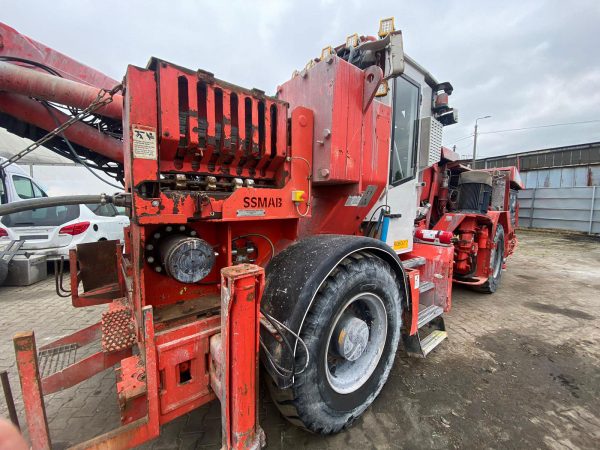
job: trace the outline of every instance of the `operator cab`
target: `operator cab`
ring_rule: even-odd
[[[402,36],[400,31],[395,30],[393,17],[380,21],[378,38],[353,35],[347,38],[345,49],[336,48],[337,55],[360,68],[375,64],[384,70],[384,78],[376,95],[376,100],[392,107],[392,131],[389,161],[389,180],[387,189],[381,199],[376,203],[368,217],[381,223],[387,222],[374,235],[384,241],[398,253],[410,252],[413,247],[414,222],[417,215],[422,181],[421,173],[426,168],[440,161],[442,154],[442,141],[443,127],[457,123],[457,110],[449,106],[449,97],[454,89],[449,82],[439,82],[424,68],[403,52]],[[373,236],[373,226],[368,226]],[[378,221],[377,212],[382,217]]]

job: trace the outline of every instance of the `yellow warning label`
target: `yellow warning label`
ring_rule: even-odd
[[[408,244],[408,240],[395,240],[393,244],[393,249],[395,250],[399,250],[408,248],[409,242]]]

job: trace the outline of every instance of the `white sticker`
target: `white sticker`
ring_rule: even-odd
[[[149,127],[145,127],[138,125],[132,125],[133,151],[133,158],[156,160],[157,158],[157,150],[156,133],[154,129]]]
[[[420,275],[418,274],[416,274],[414,278],[414,287],[415,289],[419,289],[420,285]]]

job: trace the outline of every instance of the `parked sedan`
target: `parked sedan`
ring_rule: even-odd
[[[120,214],[112,204],[88,204],[86,205],[74,205],[43,208],[3,216],[0,220],[0,240],[21,240],[25,241],[19,252],[47,256],[48,260],[60,259],[61,255],[68,259],[69,250],[78,244],[106,240],[124,240],[124,227],[129,225],[129,218]]]

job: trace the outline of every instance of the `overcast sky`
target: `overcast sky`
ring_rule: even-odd
[[[459,109],[459,124],[445,128],[444,144],[451,147],[455,142],[460,155],[470,155],[472,147],[472,138],[458,140],[471,134],[475,118],[490,114],[492,118],[480,122],[480,132],[484,132],[562,123],[600,120],[600,1],[431,1],[265,1],[261,2],[241,1],[50,1],[0,0],[3,21],[22,33],[121,80],[128,63],[143,66],[153,55],[193,69],[200,68],[213,72],[217,77],[247,87],[256,87],[273,94],[277,85],[287,80],[294,69],[301,68],[325,46],[341,43],[351,33],[376,34],[380,17],[395,16],[396,28],[403,30],[405,51],[430,71],[439,81],[450,81],[455,88],[450,104]],[[480,135],[477,155],[488,156],[600,140],[600,122]]]

